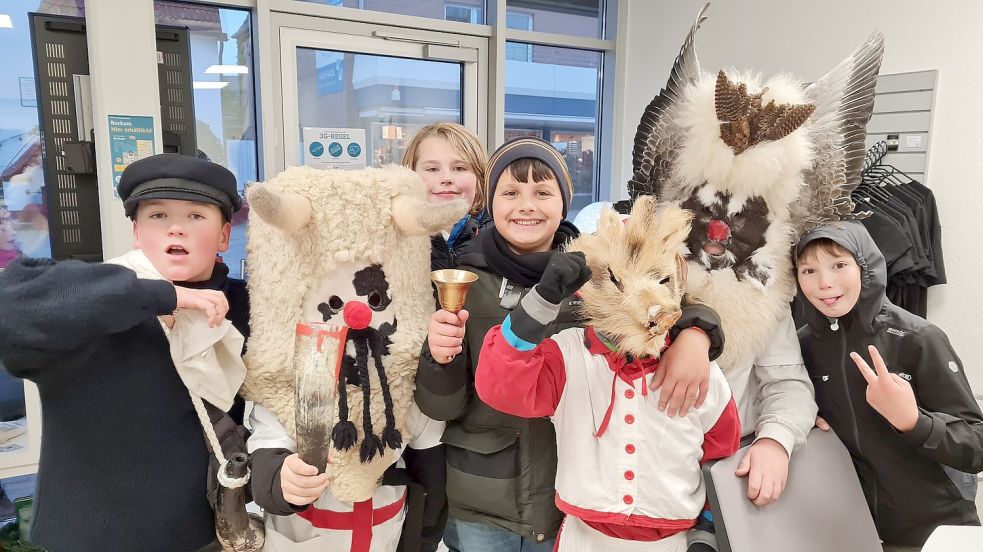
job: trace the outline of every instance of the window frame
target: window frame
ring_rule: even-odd
[[[468,35],[488,38],[487,92],[485,132],[481,136],[491,151],[504,142],[506,41],[597,51],[601,54],[597,117],[595,193],[595,200],[618,201],[624,192],[620,177],[624,167],[630,164],[621,134],[616,129],[624,119],[624,90],[621,84],[625,82],[627,36],[618,30],[627,28],[628,5],[617,0],[601,0],[602,38],[595,38],[506,28],[506,0],[485,0],[485,25],[346,7],[324,5],[297,0],[186,0],[190,3],[252,8],[254,13],[254,45],[258,79],[257,102],[261,114],[271,112],[263,106],[275,97],[273,87],[273,71],[278,69],[279,63],[271,58],[270,46],[273,42],[271,16],[278,12],[360,23],[390,26],[409,30]],[[267,169],[267,153],[279,146],[261,139],[259,171],[261,179],[274,177]],[[272,136],[262,128],[275,124],[272,118],[261,115],[258,129],[261,136]]]
[[[275,108],[271,110],[275,118],[277,152],[272,152],[274,167],[281,168],[297,165],[300,154],[295,138],[299,127],[299,107],[294,98],[283,92],[296,83],[296,48],[343,50],[345,43],[360,54],[413,59],[425,59],[425,48],[421,45],[435,43],[442,35],[407,31],[390,35],[387,30],[370,24],[341,23],[316,20],[314,28],[304,27],[312,21],[287,14],[274,14],[273,20],[281,31],[275,48],[279,53],[279,74],[275,76]],[[478,69],[484,60],[484,42],[457,35],[456,40],[461,42],[461,48],[453,52],[461,58],[442,60],[462,64],[463,124],[469,128],[483,129],[482,116],[484,112],[483,76]],[[469,98],[467,92],[473,89],[476,93],[474,98]]]
[[[533,45],[528,43],[522,44],[511,44],[506,43],[506,60],[531,62],[533,61],[532,52]],[[534,15],[530,13],[526,13],[519,11],[510,11],[506,10],[506,27],[508,24],[508,16],[522,16],[526,18],[526,22],[525,29],[518,29],[514,27],[507,27],[513,29],[531,31],[534,27]],[[525,46],[525,54],[524,59],[519,59],[513,56],[509,57],[509,47],[512,46],[512,52],[518,51],[517,46]]]
[[[621,133],[616,130],[617,122],[624,119],[624,92],[618,84],[625,82],[626,37],[617,30],[627,28],[627,9],[619,9],[619,0],[601,0],[602,39],[570,35],[507,28],[507,0],[489,0],[487,21],[498,31],[492,36],[500,42],[490,50],[498,53],[502,63],[492,68],[501,80],[493,80],[496,87],[490,94],[490,104],[496,104],[494,124],[496,134],[492,142],[500,145],[504,140],[504,88],[505,42],[519,42],[535,45],[594,51],[600,54],[597,119],[597,133],[595,137],[594,200],[617,201],[621,199],[621,183],[616,181],[622,164],[622,159],[628,152],[622,145]],[[612,158],[615,152],[621,153],[618,159]],[[502,21],[500,27],[493,25],[497,21]],[[494,20],[491,4],[495,6]]]

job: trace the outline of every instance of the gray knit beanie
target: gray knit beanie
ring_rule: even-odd
[[[550,144],[538,138],[524,137],[511,140],[500,147],[489,157],[487,176],[485,183],[485,196],[487,204],[486,208],[489,216],[493,216],[492,209],[493,200],[498,181],[507,167],[514,162],[524,158],[536,159],[547,165],[552,171],[556,177],[564,204],[562,216],[566,217],[573,193],[573,185],[565,161],[560,153]]]

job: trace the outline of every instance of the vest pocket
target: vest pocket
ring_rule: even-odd
[[[953,497],[971,502],[975,502],[978,489],[977,478],[975,474],[969,474],[955,469],[948,466],[942,465],[950,492]]]
[[[510,520],[517,520],[518,512],[517,504],[519,467],[519,435],[517,430],[504,428],[487,430],[475,433],[466,431],[460,425],[448,426],[442,440],[447,446],[447,494],[449,504],[460,508]]]

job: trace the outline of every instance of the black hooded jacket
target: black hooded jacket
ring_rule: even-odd
[[[845,316],[837,320],[828,319],[799,293],[806,323],[798,332],[805,363],[814,384],[820,416],[826,419],[850,452],[879,533],[885,544],[900,546],[922,546],[938,525],[981,525],[974,503],[976,486],[974,474],[983,470],[983,414],[975,401],[961,362],[943,332],[927,321],[890,303],[885,294],[887,278],[884,258],[863,225],[849,220],[810,232],[798,244],[796,255],[815,239],[829,238],[853,253],[861,269],[861,290],[857,305]],[[867,347],[874,344],[889,370],[910,382],[917,400],[920,416],[914,429],[904,434],[898,431],[866,401],[867,383],[848,354],[856,351],[873,367]]]

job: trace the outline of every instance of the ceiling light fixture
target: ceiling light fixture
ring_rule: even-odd
[[[227,75],[244,74],[248,74],[249,71],[247,66],[241,65],[228,65],[214,64],[205,69],[205,74],[222,74]]]
[[[229,83],[225,81],[193,81],[193,89],[221,89],[229,85]]]

